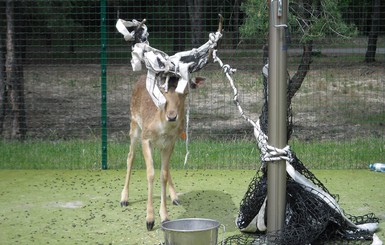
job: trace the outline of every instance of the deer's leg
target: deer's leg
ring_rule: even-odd
[[[154,173],[154,169],[152,155],[152,149],[149,140],[142,140],[142,148],[144,157],[146,164],[146,169],[148,188],[147,212],[146,218],[146,222],[147,230],[152,230],[155,222],[153,204],[153,191]]]
[[[171,197],[173,201],[174,204],[176,199],[177,201],[177,197],[171,177],[169,167],[169,162],[173,151],[174,145],[172,145],[162,150],[161,155],[162,160],[161,173],[161,200],[160,213],[161,221],[163,222],[169,220],[167,209],[167,195],[166,191],[167,183],[169,184],[169,188]]]
[[[172,179],[170,172],[169,170],[168,175],[168,183],[169,189],[171,200],[174,205],[179,205],[180,203],[180,201],[179,200],[176,192],[175,189]]]
[[[164,166],[167,171],[167,180],[169,188],[169,191],[172,203],[175,205],[179,205],[180,203],[178,199],[177,193],[176,193],[174,185],[172,179],[171,174],[169,170],[169,164],[170,160],[175,144],[176,143],[174,143],[167,153],[166,151],[165,154],[164,159],[166,160],[162,166]]]
[[[129,185],[131,174],[132,165],[135,158],[135,147],[137,143],[140,130],[139,131],[138,125],[134,122],[132,120],[130,128],[130,146],[128,155],[127,160],[127,170],[124,187],[121,193],[121,198],[120,202],[121,206],[128,206],[128,199]]]

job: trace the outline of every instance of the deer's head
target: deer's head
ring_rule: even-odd
[[[187,87],[183,93],[176,92],[176,90],[180,77],[170,77],[167,82],[167,89],[163,87],[161,91],[166,100],[165,105],[161,109],[164,113],[166,121],[171,122],[177,122],[180,117],[184,117],[185,105],[185,100],[188,94],[189,89]],[[197,77],[194,81],[190,81],[190,89],[194,89],[200,86],[204,82],[204,78]]]

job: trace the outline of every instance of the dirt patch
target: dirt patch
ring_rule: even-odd
[[[326,66],[316,60],[300,90],[293,99],[294,127],[293,137],[306,140],[335,139],[345,139],[370,136],[383,137],[385,129],[385,71],[382,63],[369,66],[361,63],[351,64],[344,67]],[[100,137],[101,98],[100,69],[98,65],[59,65],[36,66],[30,65],[25,68],[25,82],[28,134],[31,138],[55,139]],[[227,81],[216,64],[209,66],[207,70],[199,74],[207,78],[205,86],[191,93],[190,102],[191,113],[190,124],[191,137],[231,138],[249,137],[252,133],[250,126],[240,116],[232,101],[232,91]],[[108,132],[111,139],[127,139],[129,128],[129,103],[131,87],[140,73],[133,73],[128,65],[112,65],[108,67]],[[263,102],[263,88],[259,71],[260,66],[246,68],[242,65],[234,77],[239,90],[239,98],[247,115],[256,120],[260,113]],[[9,118],[4,126],[9,127]],[[295,74],[293,69],[289,74]]]

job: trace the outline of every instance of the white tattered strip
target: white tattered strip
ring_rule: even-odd
[[[117,30],[123,35],[125,40],[128,41],[135,42],[135,31],[128,32],[127,27],[134,28],[144,28],[141,31],[141,42],[135,43],[132,47],[132,55],[131,64],[134,71],[140,71],[144,62],[148,70],[146,83],[146,87],[154,102],[159,107],[163,106],[166,100],[164,96],[161,92],[161,88],[168,90],[168,83],[160,84],[161,80],[156,78],[161,76],[168,77],[172,75],[179,77],[178,85],[175,91],[179,93],[185,93],[188,88],[188,85],[190,81],[191,73],[198,71],[208,63],[209,51],[216,47],[218,41],[223,35],[219,32],[209,34],[209,40],[204,44],[198,48],[195,48],[191,50],[179,52],[170,57],[167,54],[150,46],[147,40],[148,35],[147,28],[144,21],[140,22],[136,20],[128,21],[119,19],[116,24]]]

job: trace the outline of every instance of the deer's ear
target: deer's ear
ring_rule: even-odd
[[[204,82],[206,79],[202,77],[195,77],[195,82],[193,79],[192,81],[191,79],[190,88],[195,89],[200,86],[202,86]]]
[[[196,77],[195,80],[195,82],[198,86],[203,85],[203,84],[206,79],[207,78],[200,77]]]

